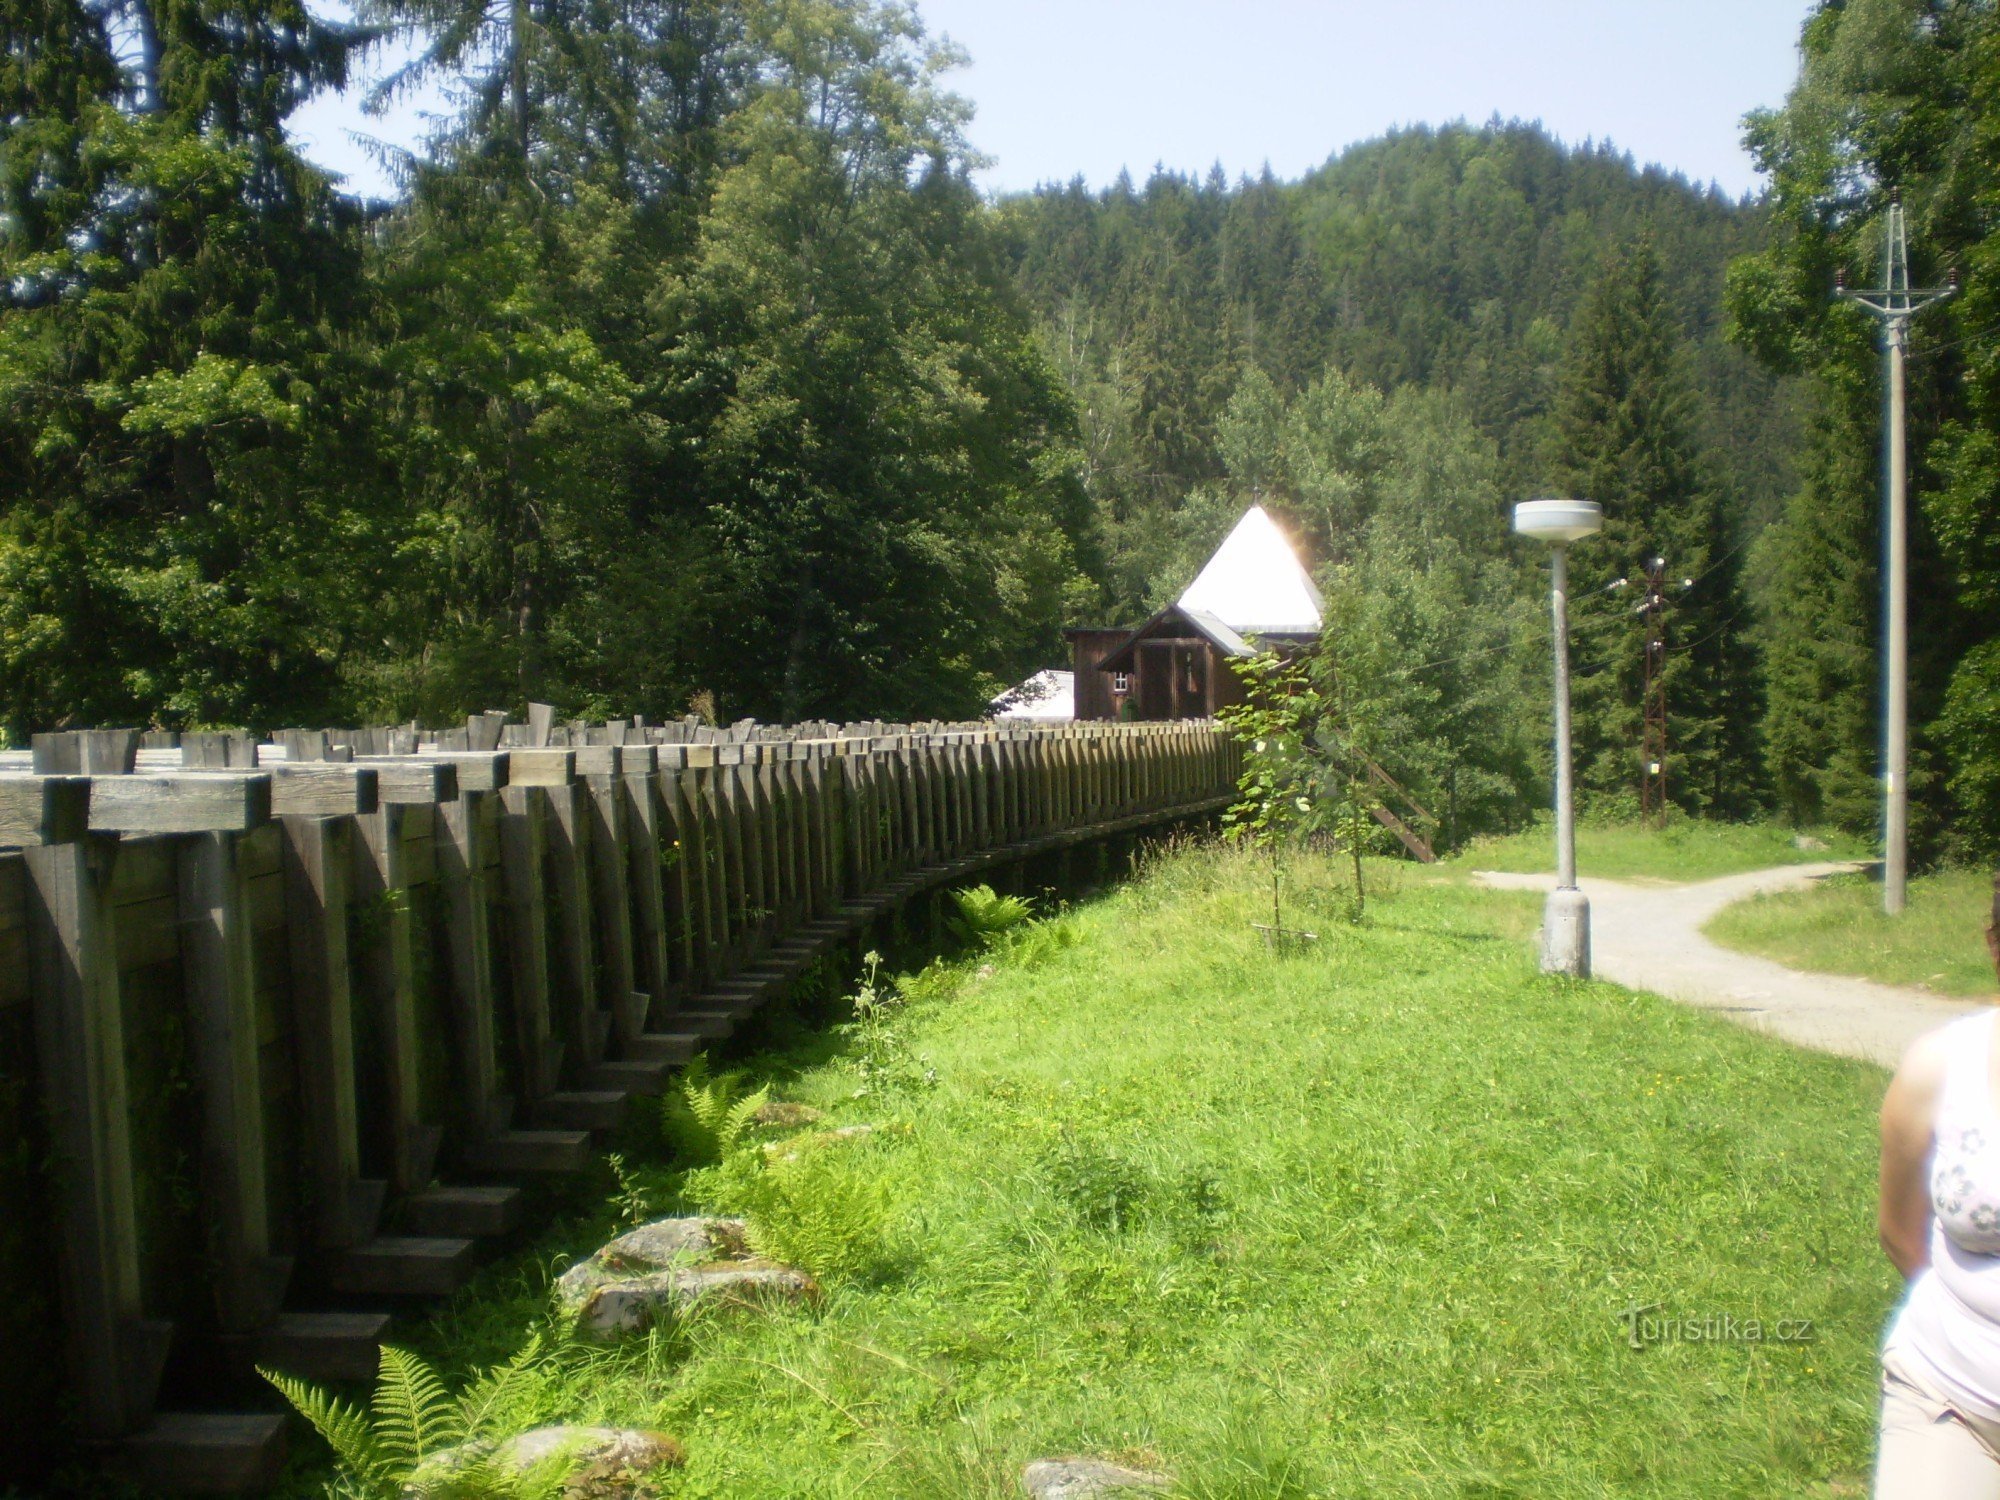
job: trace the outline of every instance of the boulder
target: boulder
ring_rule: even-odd
[[[595,1290],[610,1283],[653,1275],[676,1267],[743,1255],[746,1250],[746,1227],[741,1219],[689,1217],[656,1221],[622,1234],[561,1276],[556,1283],[558,1301],[567,1311],[579,1310]]]
[[[431,1458],[404,1494],[412,1499],[436,1488],[454,1472],[477,1456],[505,1474],[524,1476],[543,1467],[561,1468],[563,1500],[640,1500],[650,1492],[641,1483],[650,1471],[682,1464],[686,1458],[679,1443],[664,1433],[634,1429],[562,1425],[534,1429],[491,1445],[481,1444],[448,1450]]]
[[[558,1305],[576,1317],[579,1334],[604,1341],[639,1332],[701,1305],[766,1305],[817,1300],[820,1288],[807,1272],[751,1256],[747,1250],[745,1225],[742,1220],[698,1217],[661,1220],[621,1235],[556,1281]]]
[[[578,1334],[602,1341],[642,1332],[672,1317],[704,1305],[753,1306],[816,1301],[821,1292],[813,1277],[796,1268],[755,1258],[714,1262],[603,1283],[593,1288],[576,1309]]]
[[[1138,1470],[1091,1458],[1070,1457],[1035,1461],[1027,1465],[1022,1474],[1023,1490],[1035,1500],[1087,1500],[1124,1493],[1159,1494],[1172,1485],[1171,1476],[1155,1472]]]

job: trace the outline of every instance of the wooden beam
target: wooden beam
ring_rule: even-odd
[[[175,774],[97,777],[90,784],[89,828],[94,832],[164,833],[243,832],[267,822],[271,816],[272,778],[268,773],[183,773]]]
[[[0,846],[32,847],[73,842],[83,837],[88,826],[91,781],[81,776],[8,776],[0,777]]]
[[[372,769],[376,775],[378,804],[433,804],[450,802],[459,794],[458,767],[454,762],[438,759],[385,756],[358,757],[356,764]]]

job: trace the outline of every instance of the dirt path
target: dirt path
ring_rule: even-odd
[[[1780,867],[1684,885],[1648,884],[1587,878],[1579,881],[1591,904],[1594,973],[1599,977],[1729,1015],[1732,1019],[1803,1046],[1893,1066],[1913,1038],[1942,1022],[1980,1007],[1978,1003],[1855,978],[1800,972],[1768,960],[1722,948],[1702,935],[1701,927],[1726,905],[1763,893],[1802,888],[1827,875],[1859,868],[1852,864],[1822,863]],[[1548,890],[1553,876],[1478,872],[1474,879],[1496,888]]]

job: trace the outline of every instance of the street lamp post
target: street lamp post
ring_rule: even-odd
[[[1513,523],[1517,533],[1550,543],[1552,559],[1552,609],[1554,644],[1557,884],[1545,907],[1541,969],[1587,979],[1591,971],[1588,898],[1577,888],[1575,852],[1567,607],[1567,550],[1571,543],[1600,532],[1603,522],[1602,507],[1595,502],[1565,499],[1541,499],[1516,504]]]

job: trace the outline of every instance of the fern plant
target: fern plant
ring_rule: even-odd
[[[990,885],[981,885],[953,890],[950,894],[959,914],[947,922],[949,930],[959,942],[984,949],[992,948],[1010,933],[1032,920],[1034,907],[1033,898],[997,894]]]
[[[692,1167],[720,1163],[735,1151],[770,1095],[767,1087],[743,1093],[744,1074],[739,1071],[711,1075],[705,1054],[698,1054],[685,1071],[678,1091],[667,1096],[662,1117],[666,1133],[678,1157]]]
[[[886,1184],[864,1166],[824,1152],[771,1163],[741,1183],[742,1203],[751,1247],[763,1256],[802,1268],[821,1279],[859,1277],[881,1265],[892,1204]]]
[[[546,1380],[539,1334],[510,1360],[484,1373],[455,1398],[421,1356],[393,1346],[382,1346],[374,1400],[365,1409],[302,1380],[260,1367],[259,1372],[332,1446],[346,1485],[335,1493],[372,1500],[552,1500],[562,1489],[566,1466],[560,1454],[522,1471],[495,1461],[494,1444]]]

